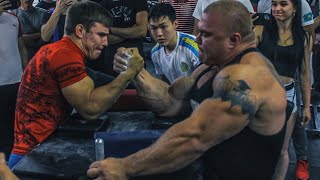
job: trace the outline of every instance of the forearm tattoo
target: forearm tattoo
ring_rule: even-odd
[[[229,101],[231,104],[230,109],[235,106],[240,106],[243,114],[248,114],[249,118],[249,120],[253,119],[254,116],[256,111],[256,97],[250,94],[251,89],[249,85],[243,80],[231,80],[229,75],[228,75],[224,77],[218,77],[215,79],[214,86],[214,92],[213,97],[214,99],[221,98],[223,102],[224,101]]]

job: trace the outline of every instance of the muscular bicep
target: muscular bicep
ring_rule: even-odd
[[[73,107],[81,114],[85,113],[86,115],[88,112],[88,106],[90,106],[88,102],[89,102],[90,95],[92,91],[94,88],[94,84],[91,78],[87,77],[86,77],[81,80],[77,82],[66,87],[62,88],[62,92],[65,98],[70,104]]]
[[[202,133],[201,139],[202,143],[209,147],[216,145],[240,132],[242,130],[249,124],[251,119],[254,117],[257,110],[255,97],[251,93],[251,88],[245,80],[234,80],[230,78],[227,74],[216,76],[213,85],[213,90],[214,92],[212,97],[208,98],[201,103],[191,116],[191,119],[195,119],[195,122],[198,122],[199,129],[201,129]]]
[[[238,112],[244,115],[247,115],[249,119],[253,118],[257,110],[256,98],[255,97],[252,92],[252,88],[250,86],[245,80],[241,79],[232,79],[230,75],[225,73],[218,75],[218,77],[214,79],[213,88],[214,93],[212,98],[215,99],[220,99],[223,101],[221,102],[226,102],[230,103],[230,110],[234,107],[240,108],[241,112]]]

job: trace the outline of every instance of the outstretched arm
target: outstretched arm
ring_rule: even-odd
[[[170,85],[165,82],[154,77],[150,75],[147,71],[143,69],[137,76],[134,80],[136,86],[138,91],[138,94],[151,110],[160,116],[169,117],[185,114],[191,111],[189,99],[187,97],[191,88],[194,83],[194,77],[182,77],[176,80]]]
[[[183,77],[178,79],[171,84],[171,86],[165,82],[152,76],[149,72],[144,69],[134,78],[134,82],[138,92],[138,94],[151,110],[160,116],[175,116],[183,114],[190,112],[190,105],[189,100],[190,99],[186,98],[194,82],[194,77]],[[126,50],[125,48],[119,48],[116,53],[114,57],[114,70],[118,72],[125,71],[127,69],[128,61],[124,58]]]
[[[125,179],[130,177],[151,174],[170,172],[177,170],[184,167],[202,155],[205,151],[240,132],[243,128],[247,126],[250,118],[254,116],[257,110],[257,106],[255,98],[250,86],[245,80],[233,80],[228,73],[220,73],[213,84],[214,93],[212,97],[204,100],[189,118],[173,126],[164,133],[155,144],[123,159],[109,158],[105,160],[93,163],[87,173],[90,177],[94,177],[98,176],[107,179],[115,179],[119,178]]]
[[[94,85],[92,79],[88,77],[86,77],[78,82],[62,89],[62,92],[64,96],[68,101],[84,118],[89,119],[95,119],[104,112],[112,106],[121,94],[122,92],[128,84],[136,75],[143,67],[143,60],[141,56],[138,56],[138,51],[136,48],[132,48],[133,56],[131,60],[127,70],[123,72],[116,78],[110,83],[100,87],[94,89]]]

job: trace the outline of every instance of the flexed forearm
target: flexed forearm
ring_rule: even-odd
[[[177,84],[171,86],[163,81],[160,80],[152,76],[144,69],[135,77],[134,82],[138,91],[138,94],[151,110],[160,116],[164,116],[168,117],[173,116],[180,114],[182,109],[189,109],[187,108],[182,108],[189,105],[188,100],[185,99],[185,93],[182,92],[176,95],[175,88]]]

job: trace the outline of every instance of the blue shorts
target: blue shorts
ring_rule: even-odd
[[[8,165],[10,168],[11,169],[25,156],[14,154],[11,153],[10,156],[8,163]]]

